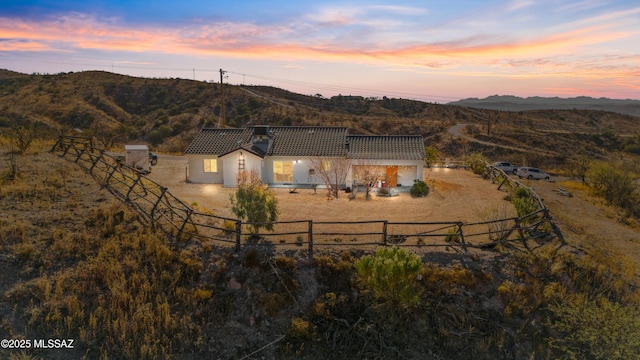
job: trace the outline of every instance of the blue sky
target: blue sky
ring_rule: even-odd
[[[527,96],[585,96],[640,99],[640,4],[636,1],[580,0],[410,1],[181,1],[10,1],[0,6],[0,68],[27,73],[52,73],[89,70],[103,70],[135,76],[166,78],[176,77],[206,81],[219,79],[218,69],[228,70],[226,82],[237,84],[273,85],[304,94],[381,96],[409,98],[442,103],[468,97],[484,97],[496,94]]]

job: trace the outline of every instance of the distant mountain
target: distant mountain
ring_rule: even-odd
[[[448,105],[453,105],[484,109],[511,111],[542,110],[599,110],[612,112],[636,116],[640,116],[640,100],[622,100],[603,98],[595,98],[582,96],[573,98],[545,97],[530,97],[524,98],[508,95],[494,95],[482,99],[474,98],[470,98],[448,103]]]

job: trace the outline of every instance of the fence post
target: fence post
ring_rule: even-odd
[[[134,183],[130,186],[128,191],[125,197],[128,201],[130,200],[129,198],[130,194],[135,186],[136,186],[141,178],[141,174],[139,173],[137,173],[137,177],[134,181]]]
[[[62,145],[61,144],[63,140],[63,136],[61,135],[59,135],[57,140],[55,144],[53,146],[49,152],[52,153],[57,149],[58,145]]]
[[[180,240],[182,233],[185,228],[187,223],[190,221],[193,210],[188,209],[187,215],[178,231],[176,238],[178,240]]]
[[[236,240],[235,251],[240,251],[241,245],[241,228],[242,224],[240,220],[237,220],[236,223],[236,231],[235,229],[236,236]]]
[[[78,163],[78,162],[82,156],[86,151],[86,150],[83,146],[83,149],[81,150],[76,147],[74,143],[74,148],[78,154],[74,162],[74,163]]]
[[[155,224],[155,214],[156,210],[164,195],[167,190],[167,188],[163,187],[161,187],[161,193],[158,197],[157,201],[155,202],[150,214],[152,223],[152,226],[156,225]]]
[[[313,260],[313,224],[312,220],[308,220],[308,256],[309,260]]]
[[[389,221],[385,220],[383,222],[383,243],[386,248],[387,245],[387,230],[388,222]]]
[[[116,165],[109,165],[112,166],[112,171],[108,173],[107,177],[104,180],[103,185],[106,186],[110,186],[110,180],[115,172],[118,170],[118,166]]]
[[[104,150],[99,149],[99,155],[96,155],[95,161],[92,162],[92,166],[88,169],[88,172],[91,173],[93,172],[93,169],[97,164],[99,162],[103,159],[104,154]]]
[[[519,217],[515,219],[515,225],[522,241],[525,241],[525,235],[521,225],[521,220],[520,222],[521,217]]]
[[[466,252],[464,253],[468,253],[467,245],[464,237],[463,230],[463,224],[462,222],[458,222],[457,224],[458,228],[458,235],[460,238],[461,243],[464,251]]]

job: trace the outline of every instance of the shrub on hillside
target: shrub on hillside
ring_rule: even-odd
[[[413,305],[419,302],[419,290],[418,278],[423,269],[423,265],[420,257],[405,250],[395,247],[390,248],[380,248],[376,252],[374,256],[369,255],[364,257],[357,261],[355,265],[358,275],[359,280],[364,287],[372,292],[375,298],[382,301],[405,306]]]
[[[591,184],[594,194],[605,199],[609,205],[616,206],[635,212],[637,211],[637,203],[640,196],[638,186],[635,181],[634,177],[629,171],[604,162],[595,162],[590,167],[586,175],[589,184]]]

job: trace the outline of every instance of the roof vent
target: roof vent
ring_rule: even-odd
[[[254,135],[263,137],[269,136],[269,126],[267,125],[262,125],[258,126],[255,126],[254,129]]]

